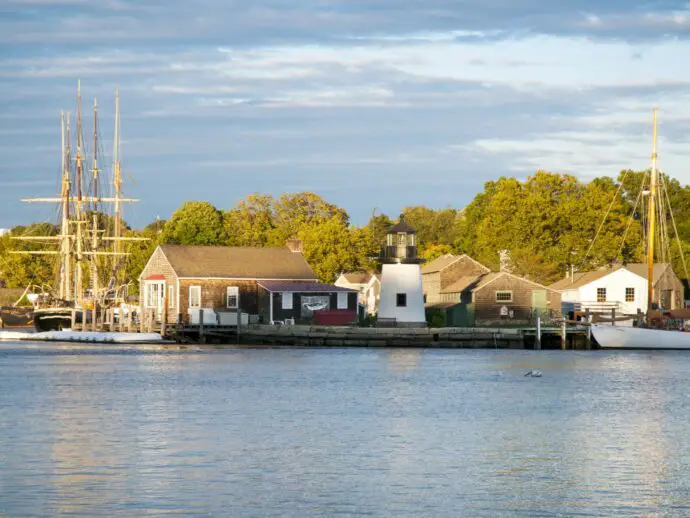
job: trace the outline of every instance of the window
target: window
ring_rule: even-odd
[[[189,308],[201,308],[201,286],[189,286]]]
[[[398,233],[398,245],[406,245],[407,243],[407,234],[405,233]]]
[[[513,300],[513,292],[511,291],[504,290],[502,291],[496,291],[495,294],[495,298],[496,302],[512,302]]]
[[[226,303],[226,307],[235,309],[238,308],[239,294],[239,287],[233,287],[227,287]]]
[[[281,294],[282,302],[282,309],[293,309],[293,293],[291,292],[284,292]]]
[[[396,298],[396,306],[399,307],[406,307],[406,293],[397,293]]]
[[[146,282],[146,289],[145,306],[150,308],[154,308],[159,306],[160,302],[159,302],[162,297],[163,284],[158,282]]]
[[[337,295],[337,309],[348,309],[348,293],[346,292],[338,292]]]
[[[597,288],[597,302],[606,302],[606,288]],[[627,293],[627,288],[626,291]]]
[[[175,306],[175,288],[173,285],[169,285],[168,288],[168,308],[172,310]]]
[[[625,301],[628,302],[634,302],[635,300],[635,288],[625,288]]]

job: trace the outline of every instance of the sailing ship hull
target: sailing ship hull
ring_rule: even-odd
[[[37,332],[50,331],[57,331],[65,329],[70,329],[72,325],[72,312],[75,311],[75,323],[82,323],[83,312],[79,309],[73,310],[73,308],[58,307],[54,308],[45,308],[35,309],[33,316],[34,326]]]
[[[592,328],[592,334],[602,349],[656,349],[690,350],[690,333],[686,332],[635,327],[594,324]]]
[[[4,307],[0,307],[0,327],[30,327],[32,323],[33,308],[28,308]]]

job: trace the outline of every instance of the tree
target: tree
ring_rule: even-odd
[[[224,223],[229,246],[240,246],[261,247],[266,246],[275,228],[273,211],[275,200],[269,195],[263,195],[256,193],[250,195],[231,210],[227,211],[224,216]]]
[[[208,202],[193,201],[182,204],[165,224],[161,236],[161,242],[165,243],[189,245],[225,245],[227,241],[222,212]]]
[[[327,202],[315,193],[308,192],[293,194],[284,194],[273,204],[273,222],[274,228],[271,233],[268,243],[272,246],[284,246],[285,242],[299,233],[302,228],[320,224],[331,219],[337,219],[347,226],[350,217],[345,210]]]
[[[21,226],[14,227],[9,234],[0,238],[0,270],[8,288],[25,288],[32,284],[50,287],[55,283],[57,268],[54,255],[18,254],[11,253],[15,251],[27,251],[50,250],[45,244],[27,241],[21,241],[13,240],[12,237],[25,236],[54,236],[58,234],[58,228],[54,225],[47,223],[37,223],[25,227]]]
[[[372,266],[371,257],[377,255],[378,250],[372,249],[370,236],[367,229],[349,228],[342,219],[335,217],[306,225],[299,231],[298,236],[303,241],[303,252],[306,260],[310,264],[321,281],[330,283],[334,281],[341,272],[363,270],[369,270]]]

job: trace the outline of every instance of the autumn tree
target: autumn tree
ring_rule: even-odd
[[[161,236],[161,243],[192,245],[205,245],[209,246],[226,244],[227,238],[224,225],[222,212],[208,202],[196,201],[190,201],[182,204],[165,224]]]
[[[369,270],[372,266],[372,258],[378,255],[378,249],[374,249],[371,245],[372,241],[368,229],[349,228],[343,219],[336,217],[326,219],[303,226],[297,235],[303,242],[303,252],[306,260],[310,264],[321,281],[330,283],[334,281],[341,272],[363,270]]]

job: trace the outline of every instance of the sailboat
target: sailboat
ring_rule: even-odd
[[[610,324],[592,324],[592,334],[601,348],[629,349],[685,349],[690,350],[690,332],[683,332],[685,329],[664,329],[663,312],[655,311],[653,307],[654,293],[653,285],[655,250],[655,238],[659,232],[657,228],[657,214],[661,219],[665,213],[663,199],[660,193],[659,173],[657,167],[657,113],[656,108],[653,112],[653,136],[652,165],[650,175],[646,226],[647,254],[647,309],[645,322],[638,322],[638,326],[619,326]],[[664,221],[659,221],[659,226],[663,227]]]
[[[116,306],[125,301],[127,284],[122,284],[122,259],[130,254],[122,251],[122,241],[145,239],[122,236],[121,206],[125,202],[136,202],[136,199],[122,197],[122,175],[120,159],[120,141],[119,91],[115,95],[115,118],[112,175],[113,196],[104,196],[101,178],[103,172],[99,164],[99,149],[98,104],[95,98],[93,108],[93,147],[91,155],[91,167],[89,171],[83,133],[81,87],[77,85],[76,149],[73,157],[69,113],[61,112],[61,191],[59,197],[29,198],[21,200],[28,203],[41,202],[59,204],[60,221],[59,234],[51,236],[18,236],[13,239],[56,245],[57,249],[25,250],[12,252],[22,254],[59,255],[54,289],[30,293],[34,308],[33,321],[37,331],[59,330],[69,328],[73,322],[82,323],[86,320],[86,310]],[[103,207],[111,203],[115,208],[109,220]],[[108,282],[100,282],[109,276]]]

